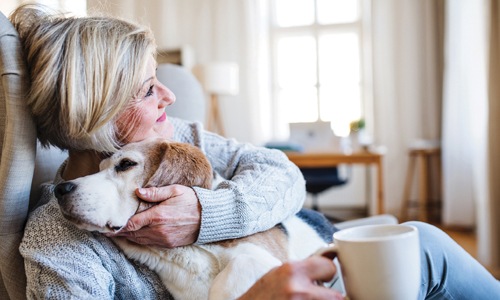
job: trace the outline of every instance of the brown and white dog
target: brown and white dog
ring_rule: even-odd
[[[235,299],[244,293],[262,276],[270,270],[288,260],[304,259],[326,243],[313,228],[297,217],[292,217],[281,224],[267,231],[243,238],[202,245],[193,245],[169,249],[135,244],[123,238],[112,238],[129,258],[144,264],[156,272],[175,299]],[[102,161],[98,173],[58,184],[54,189],[63,215],[81,229],[105,233],[119,231],[133,214],[146,208],[134,193],[138,187],[162,186],[175,183],[190,186],[197,186],[210,189],[213,176],[210,164],[200,149],[188,144],[167,142],[155,139],[127,145],[110,157]]]

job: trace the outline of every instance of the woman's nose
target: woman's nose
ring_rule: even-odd
[[[168,88],[164,85],[160,83],[159,82],[160,96],[160,104],[158,105],[168,106],[172,104],[176,101],[176,97],[174,93]]]

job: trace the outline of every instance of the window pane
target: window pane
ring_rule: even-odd
[[[71,12],[77,15],[78,16],[84,16],[86,15],[87,5],[86,0],[73,0],[69,1],[67,0],[65,1],[64,2],[64,10],[67,11]]]
[[[348,136],[351,121],[357,120],[361,118],[361,104],[360,85],[335,85],[337,86],[320,87],[320,118],[324,121],[330,121],[335,134],[339,136]]]
[[[321,115],[320,116],[323,121],[332,121],[332,127],[337,135],[346,135],[351,121],[359,119],[361,115],[360,67],[359,56],[359,45],[357,35],[353,33],[335,33],[320,36],[319,44],[320,102]]]
[[[70,13],[77,16],[85,16],[86,12],[87,0],[36,0],[35,2],[52,8],[56,10],[60,10],[66,13]]]
[[[287,37],[279,39],[277,47],[277,73],[278,85],[283,88],[297,86],[297,85],[308,86],[315,86],[317,78],[316,73],[316,47],[314,38],[310,36],[297,36],[295,37]]]
[[[293,88],[284,89],[279,92],[278,99],[278,112],[284,116],[287,123],[296,122],[313,122],[318,120],[317,93],[316,88],[312,87],[295,87]]]
[[[308,25],[313,24],[314,20],[314,0],[275,0],[275,4],[276,20],[278,26],[283,27],[297,26]]]
[[[60,9],[59,0],[36,0],[35,2],[52,8],[55,9]]]
[[[354,0],[317,0],[318,10],[318,23],[323,24],[327,24],[344,23],[353,22],[357,21],[359,17],[358,6],[358,1]]]
[[[334,33],[320,36],[319,43],[320,85],[333,84],[346,84],[353,83],[358,84],[360,79],[359,48],[358,36],[354,33]]]

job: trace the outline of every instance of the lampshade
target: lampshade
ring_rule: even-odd
[[[202,66],[200,71],[199,78],[206,92],[211,94],[222,95],[237,95],[239,91],[239,69],[238,64],[230,62],[212,62]]]

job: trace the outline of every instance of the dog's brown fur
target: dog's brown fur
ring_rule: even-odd
[[[152,146],[145,144],[143,150],[150,159],[145,168],[145,177],[147,182],[143,187],[154,187],[163,186],[169,184],[179,184],[187,186],[197,186],[210,189],[211,187],[213,175],[211,165],[206,157],[200,149],[190,144],[162,142]],[[283,262],[288,259],[287,253],[282,250],[287,248],[287,242],[286,235],[281,228],[277,226],[263,233],[258,233],[242,238],[222,241],[218,244],[224,247],[233,247],[237,244],[243,242],[248,242],[261,245]]]
[[[211,166],[206,157],[200,149],[189,144],[164,142],[162,143],[157,143],[151,147],[146,144],[144,146],[144,154],[151,159],[146,161],[143,187],[154,187],[163,186],[167,184],[179,184],[187,186],[196,186],[211,189],[212,180],[213,176]]]
[[[254,234],[246,237],[218,242],[218,244],[224,247],[228,248],[233,247],[239,243],[246,242],[252,243],[260,246],[264,248],[271,253],[278,259],[282,262],[289,260],[288,253],[283,249],[287,249],[288,245],[288,241],[284,229],[279,226],[275,226],[267,231]]]

